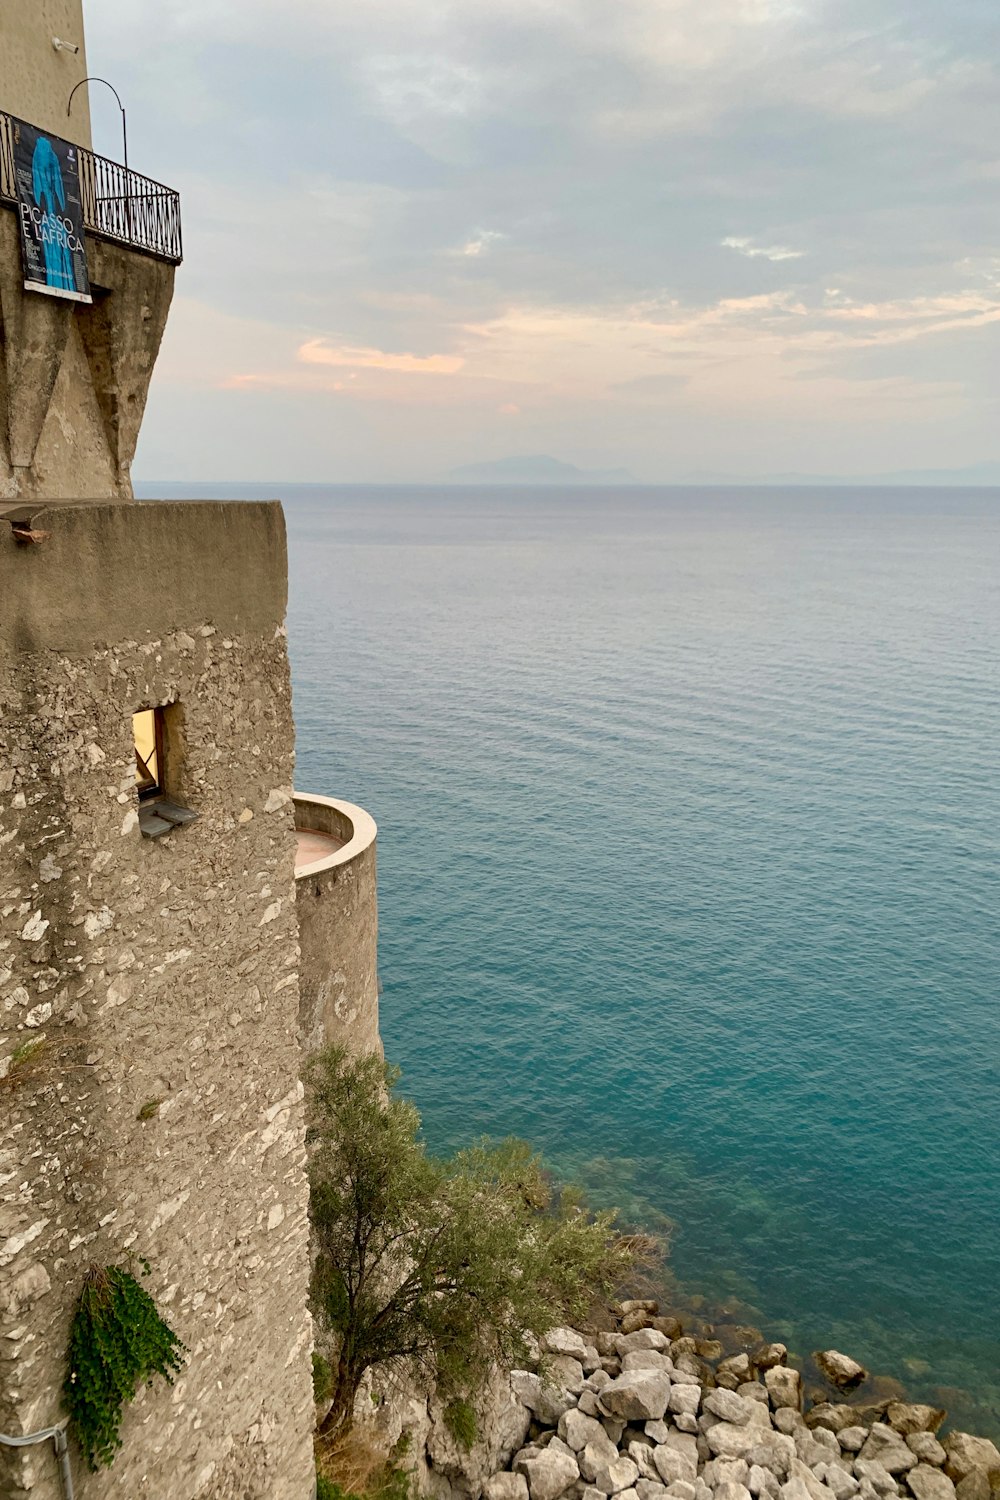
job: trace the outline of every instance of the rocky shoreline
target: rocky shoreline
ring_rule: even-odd
[[[622,1302],[610,1330],[554,1328],[544,1338],[531,1368],[497,1378],[482,1406],[479,1439],[468,1452],[455,1443],[432,1400],[418,1422],[402,1421],[415,1443],[417,1487],[423,1494],[491,1500],[798,1500],[1000,1500],[1000,1452],[991,1440],[956,1430],[937,1436],[947,1417],[944,1410],[891,1395],[880,1399],[850,1398],[868,1372],[834,1349],[813,1356],[828,1389],[806,1392],[801,1373],[788,1364],[785,1345],[768,1342],[726,1357],[718,1340],[685,1335],[676,1318],[660,1317],[654,1301]]]
[[[852,1403],[845,1393],[865,1379],[864,1367],[836,1351],[822,1351],[814,1358],[826,1379],[845,1394],[842,1400],[821,1400],[804,1410],[802,1375],[788,1365],[785,1345],[769,1344],[723,1359],[719,1342],[685,1337],[676,1319],[658,1317],[656,1302],[624,1302],[616,1331],[591,1333],[555,1328],[544,1339],[536,1370],[513,1372],[510,1386],[528,1416],[526,1440],[502,1471],[484,1479],[483,1500],[715,1500],[880,1500],[900,1495],[910,1500],[1000,1500],[1000,1452],[990,1440],[958,1431],[936,1438],[946,1416],[944,1410],[900,1400]]]

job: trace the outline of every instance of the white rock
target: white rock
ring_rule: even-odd
[[[656,1446],[653,1450],[653,1459],[656,1469],[664,1483],[669,1486],[679,1481],[694,1482],[697,1477],[697,1461],[689,1456],[681,1453],[671,1446],[664,1444]]]
[[[817,1478],[831,1490],[838,1500],[848,1500],[858,1492],[859,1481],[835,1462],[817,1464],[813,1471]]]
[[[859,1458],[865,1461],[877,1461],[892,1475],[899,1475],[914,1467],[918,1461],[916,1455],[910,1450],[901,1436],[887,1425],[879,1423],[871,1428],[866,1442],[860,1451]]]
[[[811,1494],[801,1478],[795,1477],[788,1480],[781,1486],[780,1493],[781,1500],[812,1500]]]
[[[613,1462],[618,1456],[617,1447],[603,1431],[601,1437],[586,1445],[578,1456],[579,1469],[584,1479],[591,1483],[596,1483],[596,1475],[601,1466]]]
[[[554,1451],[551,1444],[532,1458],[518,1460],[518,1469],[526,1479],[531,1500],[554,1500],[579,1479],[580,1472],[575,1460],[564,1452]]]
[[[776,1409],[787,1408],[798,1410],[801,1405],[801,1377],[798,1371],[787,1366],[778,1365],[766,1371],[764,1377],[765,1386],[772,1406]]]
[[[695,1484],[687,1481],[677,1480],[665,1489],[665,1494],[673,1500],[695,1500],[697,1492]]]
[[[793,1437],[796,1432],[805,1426],[801,1413],[790,1408],[780,1408],[773,1413],[773,1425],[778,1431]]]
[[[576,1359],[563,1355],[545,1356],[541,1371],[543,1378],[547,1377],[552,1384],[562,1389],[578,1395],[584,1389],[585,1379],[582,1364]]]
[[[906,1482],[910,1490],[917,1500],[955,1500],[955,1485],[939,1468],[924,1464],[919,1464],[906,1474]]]
[[[644,1328],[627,1335],[623,1335],[619,1342],[619,1348],[622,1354],[643,1349],[657,1351],[663,1353],[669,1353],[670,1341],[665,1335],[652,1328]]]
[[[701,1473],[702,1479],[714,1489],[724,1482],[730,1482],[746,1485],[749,1477],[749,1467],[744,1459],[716,1458],[707,1463]]]
[[[663,1500],[669,1492],[667,1487],[662,1484],[649,1480],[639,1479],[636,1483],[635,1488],[640,1500]]]
[[[753,1404],[748,1400],[723,1387],[706,1392],[703,1401],[704,1410],[720,1418],[720,1422],[742,1426],[750,1422],[753,1411]]]
[[[511,1372],[511,1385],[515,1394],[525,1406],[529,1408],[541,1422],[554,1425],[565,1411],[576,1405],[576,1399],[571,1393],[557,1388],[545,1381],[536,1372],[516,1371]]]
[[[669,1356],[653,1350],[646,1350],[642,1349],[625,1353],[622,1358],[622,1370],[647,1369],[652,1368],[664,1370],[669,1374],[673,1371],[673,1363]]]
[[[840,1447],[847,1452],[859,1453],[868,1439],[868,1429],[861,1425],[845,1427],[837,1434]]]
[[[557,1327],[547,1331],[541,1338],[541,1348],[550,1354],[568,1356],[582,1363],[587,1351],[587,1347],[581,1335],[574,1330],[564,1327]]]
[[[680,1384],[672,1382],[668,1400],[668,1410],[673,1413],[689,1413],[693,1415],[697,1414],[701,1401],[701,1388],[697,1385]]]
[[[859,1480],[863,1481],[867,1480],[874,1489],[878,1495],[893,1495],[898,1494],[898,1487],[895,1480],[880,1461],[872,1459],[864,1459],[859,1456],[854,1465],[855,1474]]]
[[[653,1444],[648,1445],[634,1440],[628,1444],[627,1453],[637,1467],[640,1477],[656,1481],[659,1477],[653,1459]]]
[[[781,1487],[779,1480],[770,1470],[755,1464],[750,1466],[747,1484],[752,1496],[756,1497],[767,1496],[778,1496]]]
[[[602,1415],[596,1391],[584,1389],[579,1398],[578,1409],[585,1415],[599,1420]]]
[[[586,1415],[582,1410],[571,1408],[560,1416],[558,1423],[558,1435],[572,1451],[578,1452],[585,1448],[588,1443],[599,1442],[607,1436],[601,1422],[594,1417]]]
[[[751,1500],[750,1492],[748,1488],[742,1484],[731,1481],[724,1481],[715,1487],[715,1500]]]
[[[947,1455],[945,1469],[946,1474],[956,1483],[975,1469],[993,1470],[1000,1469],[1000,1452],[991,1440],[974,1436],[960,1431],[952,1431],[945,1436],[943,1443]]]
[[[855,1385],[866,1377],[867,1371],[861,1364],[836,1350],[817,1351],[813,1357],[820,1370],[832,1384],[845,1388]]]
[[[654,1443],[662,1443],[666,1441],[670,1430],[670,1425],[664,1420],[657,1421],[647,1421],[644,1429],[647,1436],[649,1436]]]
[[[661,1420],[666,1412],[671,1385],[670,1378],[665,1372],[654,1370],[640,1370],[624,1373],[604,1387],[599,1398],[603,1409],[610,1415],[629,1421]]]
[[[633,1460],[626,1456],[616,1454],[615,1459],[598,1464],[593,1480],[594,1485],[606,1495],[614,1495],[633,1486],[639,1477],[639,1470]]]
[[[941,1466],[945,1463],[946,1455],[945,1449],[935,1436],[926,1430],[909,1434],[905,1438],[906,1444],[924,1464]]]
[[[698,1421],[694,1414],[681,1412],[676,1414],[674,1419],[678,1429],[684,1433],[696,1434],[699,1430]]]
[[[522,1473],[500,1472],[484,1480],[482,1491],[483,1500],[528,1500],[529,1493],[527,1481]]]

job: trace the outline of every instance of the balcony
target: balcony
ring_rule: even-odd
[[[300,1039],[306,1054],[330,1045],[342,1046],[357,1055],[381,1051],[378,1024],[376,825],[368,813],[353,804],[321,796],[294,794],[294,816],[297,845],[295,879],[300,948]]]
[[[178,192],[81,146],[78,150],[84,227],[91,235],[144,252],[176,266],[182,259],[180,200]],[[13,153],[12,116],[0,111],[0,201],[16,204],[17,198]]]

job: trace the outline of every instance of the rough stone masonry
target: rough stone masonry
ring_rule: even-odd
[[[175,1386],[157,1380],[127,1410],[116,1464],[94,1477],[73,1457],[77,1500],[303,1500],[312,1493],[310,1326],[307,1309],[307,1190],[297,1041],[298,969],[292,794],[293,731],[284,626],[286,578],[283,518],[278,504],[39,504],[28,543],[0,516],[0,1317],[0,1431],[27,1432],[58,1421],[70,1316],[88,1265],[149,1260],[147,1288],[190,1351]],[[167,792],[198,818],[155,840],[139,828],[131,715],[154,705],[168,708]],[[0,1452],[0,1495],[56,1500],[60,1485],[50,1446]]]

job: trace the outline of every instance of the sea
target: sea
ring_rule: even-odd
[[[381,1024],[386,1051],[421,1111],[429,1148],[445,1152],[484,1134],[530,1139],[558,1176],[580,1183],[593,1201],[668,1237],[672,1297],[717,1325],[752,1325],[800,1355],[833,1346],[860,1359],[892,1389],[948,1406],[954,1422],[997,1435],[1000,1422],[1000,490],[245,486],[186,488],[191,493],[279,497],[286,505],[290,567],[289,636],[298,738],[297,786],[364,804],[378,822]]]

